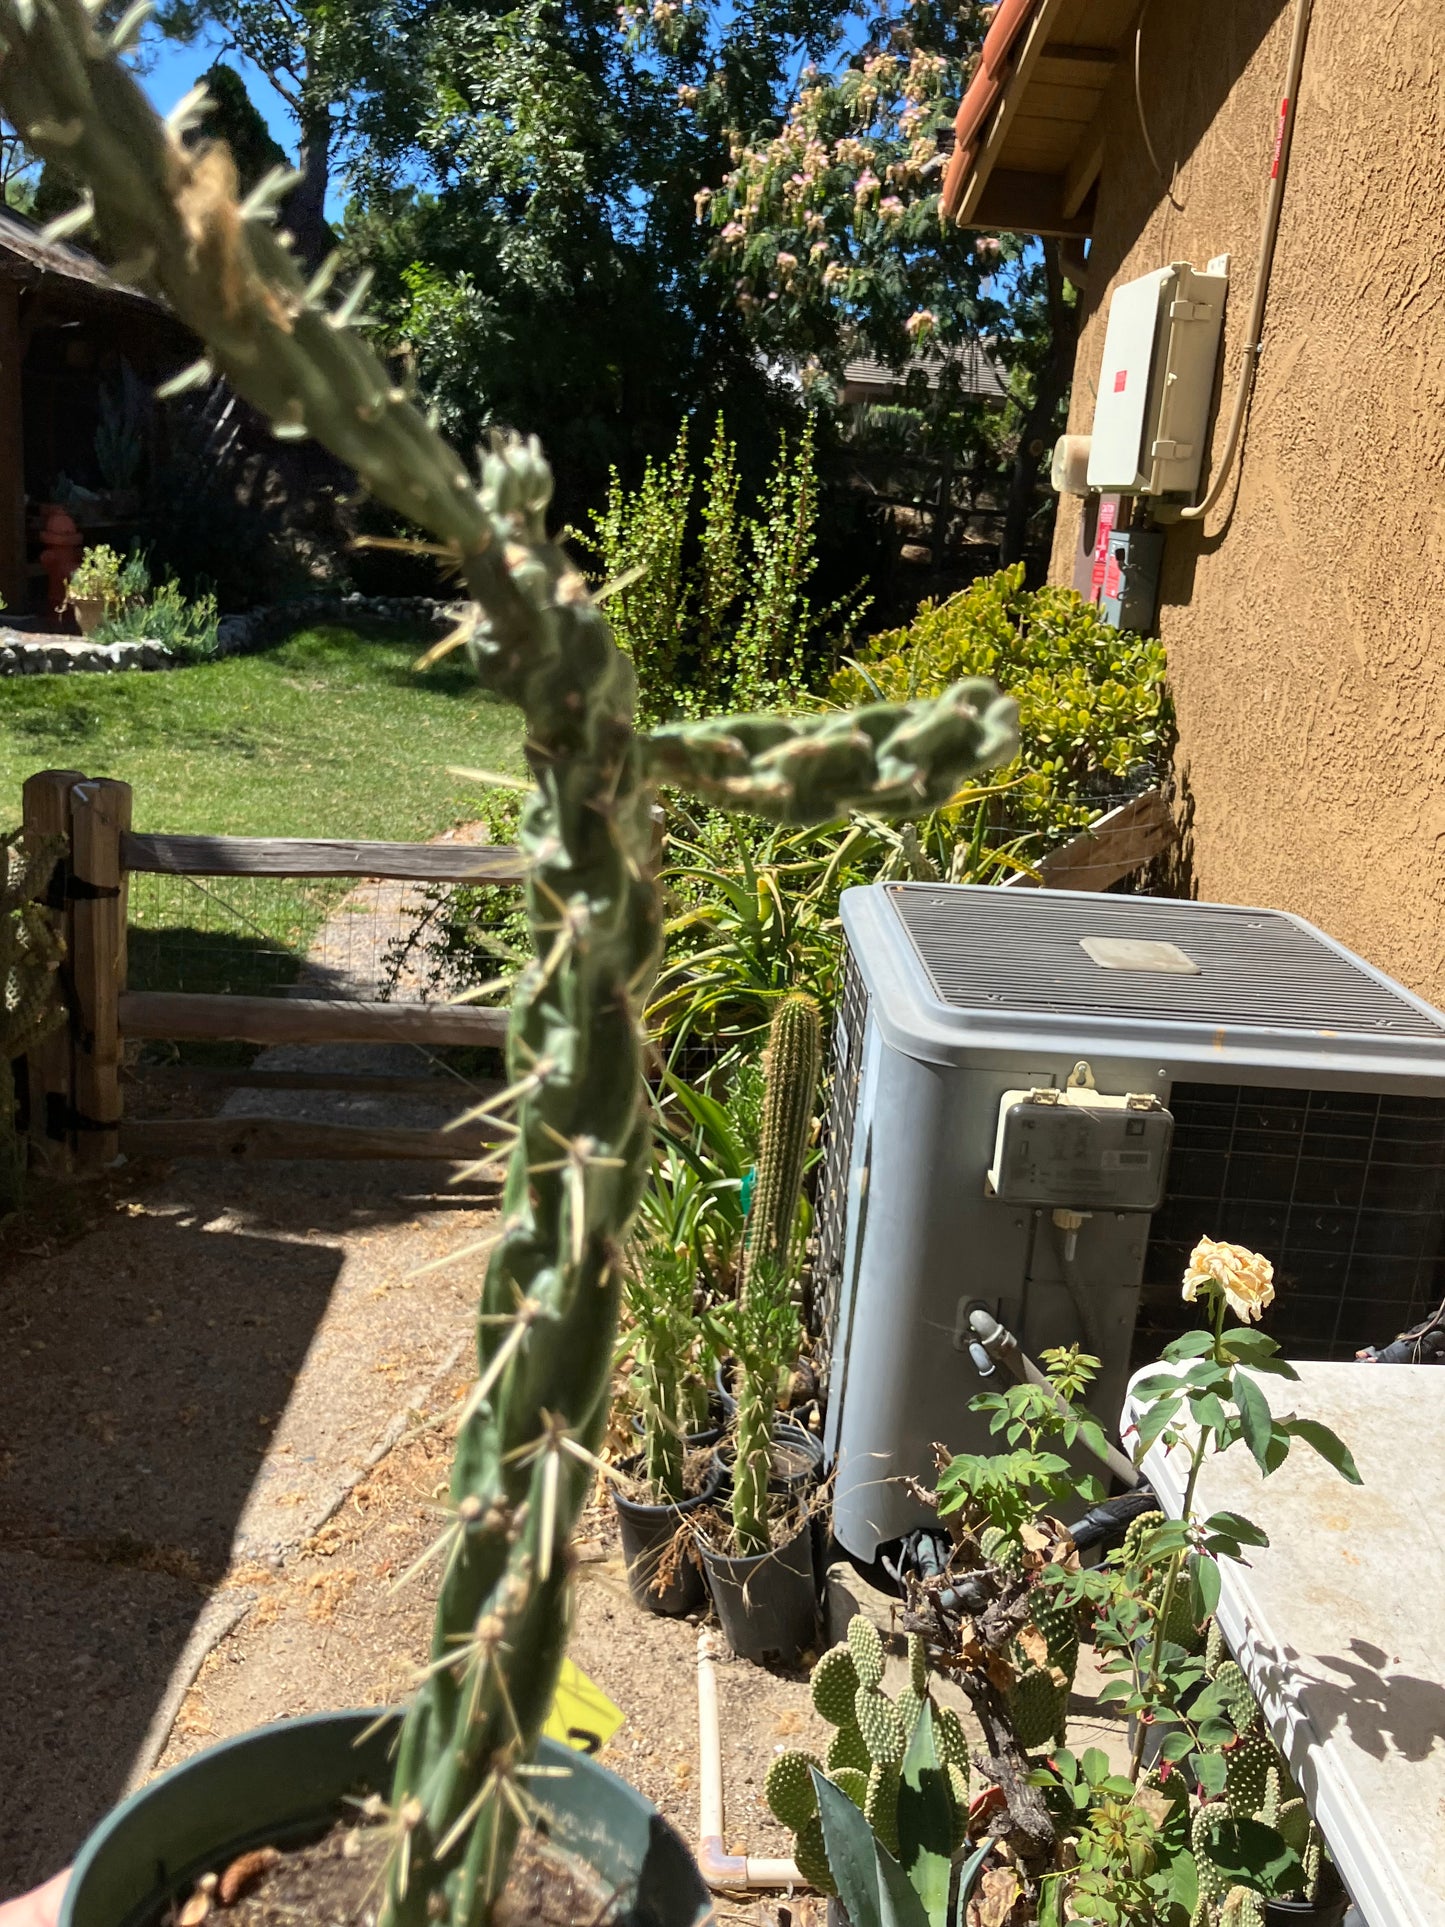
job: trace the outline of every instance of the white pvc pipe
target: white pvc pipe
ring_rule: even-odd
[[[725,1815],[719,1714],[714,1658],[715,1634],[705,1629],[699,1631],[697,1650],[699,1754],[699,1841],[696,1858],[704,1879],[714,1892],[804,1886],[793,1859],[752,1857],[727,1853],[725,1843]]]

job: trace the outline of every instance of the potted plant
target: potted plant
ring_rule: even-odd
[[[83,636],[90,637],[121,603],[121,575],[124,563],[118,552],[107,544],[96,544],[86,549],[67,581],[65,606],[74,616]]]
[[[726,1545],[704,1545],[703,1556],[716,1609],[731,1649],[744,1657],[776,1657],[792,1664],[816,1637],[817,1604],[812,1535],[806,1500],[818,1463],[808,1437],[780,1436],[777,1415],[778,1390],[800,1349],[801,1325],[794,1299],[799,1205],[821,1057],[821,1021],[817,1003],[803,992],[784,995],[773,1014],[765,1057],[761,1139],[748,1214],[738,1297],[713,1316],[714,1331],[733,1357],[732,1387],[736,1401],[732,1444],[730,1536]],[[774,1513],[783,1536],[774,1544]]]
[[[365,288],[327,309],[325,274],[308,285],[271,220],[291,177],[280,169],[238,206],[226,150],[189,139],[201,110],[193,97],[162,123],[120,57],[131,27],[107,39],[81,0],[0,0],[0,107],[35,153],[57,161],[89,191],[86,206],[112,258],[163,291],[179,320],[208,345],[190,380],[218,371],[286,436],[312,434],[352,467],[374,496],[429,534],[450,559],[468,599],[456,628],[485,686],[522,709],[533,779],[518,835],[529,866],[524,897],[536,955],[518,979],[511,1004],[505,1112],[513,1142],[499,1231],[481,1288],[477,1375],[458,1426],[432,1657],[400,1730],[387,1808],[390,1854],[381,1890],[381,1927],[481,1927],[491,1919],[523,1822],[538,1809],[537,1749],[566,1646],[572,1527],[592,1485],[606,1416],[628,1231],[649,1170],[651,1127],[644,1091],[641,1011],[657,967],[661,922],[651,864],[654,785],[676,785],[713,804],[802,824],[847,813],[920,814],[1016,750],[1016,711],[989,683],[963,682],[933,701],[803,717],[739,716],[635,729],[635,676],[573,563],[545,532],[552,477],[535,443],[496,441],[477,480],[432,429],[349,322]],[[296,1813],[315,1823],[321,1781],[332,1774],[333,1809],[357,1778],[352,1752],[308,1780],[299,1728],[283,1743],[267,1730],[233,1744],[236,1757],[264,1760],[245,1780],[269,1789],[297,1773]],[[106,1835],[130,1832],[129,1865],[146,1862],[157,1907],[168,1904],[203,1845],[195,1831],[169,1844],[144,1801]],[[65,1902],[71,1927],[118,1927],[130,1908],[79,1880]],[[206,1855],[255,1836],[255,1814],[240,1796],[215,1813]],[[652,1910],[659,1927],[686,1921],[694,1896]],[[639,1908],[650,1896],[647,1860],[635,1870]],[[668,1832],[654,1814],[646,1840]]]
[[[613,1484],[612,1498],[620,1523],[624,1559],[634,1599],[648,1611],[679,1616],[702,1605],[707,1594],[689,1520],[715,1497],[722,1473],[710,1448],[719,1433],[708,1422],[707,1388],[698,1365],[702,1329],[694,1307],[698,1268],[696,1243],[708,1200],[700,1179],[672,1146],[657,1151],[652,1182],[644,1196],[630,1256],[627,1304],[633,1323],[632,1348],[636,1368],[630,1383],[639,1400],[643,1451],[616,1468],[627,1484]]]

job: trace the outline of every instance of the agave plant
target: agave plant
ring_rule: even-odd
[[[649,1170],[651,1123],[642,1080],[642,1012],[658,963],[661,918],[651,868],[653,786],[675,785],[716,806],[801,826],[861,811],[917,815],[948,800],[976,771],[1009,759],[1016,747],[1016,711],[989,683],[962,682],[936,700],[802,719],[744,715],[636,731],[634,675],[577,568],[545,532],[552,477],[536,443],[499,442],[476,477],[438,435],[351,325],[366,295],[364,280],[330,306],[334,262],[308,281],[272,221],[289,177],[278,171],[237,205],[234,169],[223,147],[189,141],[204,103],[193,93],[162,123],[122,60],[146,12],[132,7],[115,29],[80,0],[0,0],[0,108],[28,146],[84,185],[84,203],[51,232],[79,232],[93,221],[120,276],[156,286],[207,350],[187,379],[201,384],[219,372],[286,437],[313,435],[353,468],[375,497],[429,532],[468,596],[453,641],[467,646],[483,683],[523,710],[533,788],[520,827],[534,957],[517,980],[511,1007],[505,1113],[513,1144],[499,1229],[480,1292],[477,1375],[458,1430],[432,1658],[404,1723],[391,1806],[394,1840],[382,1908],[383,1927],[479,1927],[490,1919],[529,1800],[527,1764],[551,1704],[567,1638],[571,1532],[589,1489],[606,1413],[627,1235]]]

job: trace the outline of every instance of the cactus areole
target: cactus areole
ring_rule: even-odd
[[[114,31],[79,0],[0,0],[0,107],[30,147],[84,184],[85,202],[50,233],[96,229],[122,278],[154,286],[207,347],[194,381],[221,374],[286,437],[313,436],[354,468],[371,493],[435,537],[471,598],[458,623],[482,682],[523,710],[533,788],[520,828],[535,956],[514,989],[508,1050],[512,1145],[501,1227],[481,1293],[477,1377],[456,1442],[448,1539],[430,1664],[405,1723],[392,1799],[395,1831],[382,1927],[483,1927],[504,1881],[514,1835],[546,1790],[525,1771],[551,1699],[568,1632],[569,1541],[604,1422],[625,1237],[648,1170],[649,1129],[642,1088],[640,1012],[659,960],[660,907],[648,867],[653,780],[785,822],[829,821],[853,809],[918,814],[1016,751],[1015,709],[988,683],[959,684],[936,702],[882,706],[855,716],[717,719],[640,736],[633,729],[635,677],[573,563],[544,533],[552,477],[535,443],[499,442],[476,477],[437,435],[350,323],[365,287],[328,306],[329,267],[307,283],[271,218],[290,177],[280,171],[237,206],[225,148],[182,141],[201,116],[199,95],[159,120],[121,60],[146,12],[132,7]]]

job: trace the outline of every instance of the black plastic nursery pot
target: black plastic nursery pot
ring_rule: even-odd
[[[1342,1927],[1351,1904],[1348,1894],[1341,1890],[1312,1901],[1298,1898],[1270,1899],[1265,1900],[1265,1927]]]
[[[731,1415],[731,1401],[726,1408],[720,1397],[715,1393],[709,1396],[708,1424],[704,1427],[684,1433],[684,1444],[691,1449],[701,1449],[716,1444],[721,1437]],[[640,1440],[645,1434],[646,1422],[641,1415],[634,1415],[632,1421],[633,1430]]]
[[[822,1440],[804,1428],[785,1420],[776,1420],[772,1429],[773,1457],[767,1485],[767,1492],[801,1502],[820,1480],[824,1458]],[[722,1476],[721,1494],[731,1493],[735,1441],[727,1438],[718,1447],[717,1460]]]
[[[92,1834],[77,1857],[60,1913],[60,1927],[152,1927],[177,1894],[188,1893],[195,1880],[240,1853],[261,1845],[299,1845],[325,1832],[346,1796],[388,1791],[400,1714],[354,1711],[309,1716],[265,1727],[202,1752],[145,1787],[113,1811]],[[541,1742],[539,1763],[571,1770],[544,1782],[553,1840],[589,1864],[605,1884],[629,1898],[619,1919],[623,1927],[707,1927],[713,1918],[709,1891],[682,1840],[642,1795],[595,1762],[550,1740]]]
[[[739,1657],[796,1667],[804,1653],[815,1648],[818,1634],[818,1602],[811,1523],[805,1518],[784,1542],[759,1555],[739,1558],[724,1554],[704,1543],[702,1555],[713,1603],[730,1650]]]
[[[646,1504],[630,1499],[614,1487],[611,1494],[618,1518],[629,1587],[635,1602],[645,1610],[662,1616],[681,1616],[702,1608],[708,1595],[697,1547],[688,1525],[688,1515],[716,1501],[722,1480],[722,1471],[714,1455],[701,1491],[677,1504]],[[640,1475],[645,1460],[639,1455],[621,1463],[616,1469],[635,1478]]]

